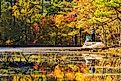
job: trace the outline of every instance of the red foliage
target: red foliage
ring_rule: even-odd
[[[81,72],[84,73],[85,71],[84,67],[81,67]]]
[[[47,19],[45,18],[47,17],[42,17],[40,24],[40,27],[43,27],[45,24]]]
[[[39,24],[35,22],[33,25],[33,29],[34,29],[36,33],[38,33],[40,29],[38,25]]]
[[[64,18],[65,22],[69,23],[75,21],[76,21],[76,15],[73,13],[68,13]]]
[[[46,27],[53,27],[54,25],[54,16],[49,16],[51,17],[43,17],[40,23],[40,27],[46,29]]]

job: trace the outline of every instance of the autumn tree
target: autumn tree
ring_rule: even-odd
[[[4,37],[2,41],[4,41],[5,45],[7,41],[8,44],[30,44],[37,45],[35,44],[42,45],[60,45],[64,46],[71,45],[77,45],[79,46],[84,44],[85,38],[86,33],[92,34],[90,32],[91,27],[96,29],[96,41],[102,41],[106,44],[110,45],[111,43],[116,42],[115,40],[119,41],[119,38],[115,38],[119,36],[121,19],[121,14],[120,16],[121,10],[121,1],[119,0],[63,0],[65,1],[57,0],[47,1],[41,0],[43,1],[37,0],[17,0],[16,2],[13,0],[2,0],[1,5],[2,3],[1,9],[2,9],[0,22],[1,22],[0,26],[0,30],[2,37]]]
[[[38,27],[34,25],[38,25],[36,23],[40,21],[42,17],[42,12],[41,14],[42,10],[41,3],[38,1],[36,1],[32,0],[34,1],[26,0],[18,0],[12,8],[13,16],[19,21],[24,22],[22,23],[26,25],[22,28],[23,30],[24,35],[23,39],[24,37],[24,41],[27,45],[27,42],[29,44],[33,42],[32,38],[33,39],[35,39],[36,36],[32,33],[35,33],[34,31],[34,30],[37,31],[36,34],[38,31],[39,33],[39,28],[36,28]]]
[[[120,24],[119,24],[121,21],[120,11],[121,5],[120,6],[121,1],[119,0],[95,0],[94,3],[94,4],[96,7],[96,9],[93,15],[92,16],[91,21],[96,27],[97,25],[96,29],[97,27],[97,32],[105,44],[108,44],[115,41],[116,42],[115,40],[119,40],[117,39],[116,38],[117,35],[118,37],[119,31]]]

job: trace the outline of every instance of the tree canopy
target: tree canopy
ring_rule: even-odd
[[[121,0],[53,0],[49,1],[41,0],[1,0],[1,5],[0,10],[1,14],[0,22],[1,44],[14,45],[24,45],[22,44],[29,45],[59,45],[64,46],[73,45],[80,46],[84,43],[86,34],[90,34],[91,36],[91,28],[94,28],[96,31],[96,41],[100,41],[105,43],[105,44],[109,46],[118,43],[119,39],[120,39],[121,23]]]

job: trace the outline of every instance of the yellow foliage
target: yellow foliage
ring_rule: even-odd
[[[112,80],[111,76],[107,76],[105,81],[112,81]]]
[[[76,34],[78,34],[78,30],[74,30],[76,31],[69,32],[68,35],[72,36]]]
[[[96,77],[96,81],[100,81],[99,77]]]
[[[78,81],[84,81],[84,77],[85,78],[83,74],[79,72],[76,72],[75,75],[75,80]]]
[[[14,12],[17,8],[17,7],[15,4],[12,8]]]
[[[8,39],[6,42],[6,44],[12,44],[14,42],[12,40]]]
[[[60,65],[57,65],[54,70],[54,74],[56,78],[57,77],[59,79],[63,79],[64,75],[64,74],[61,70],[59,66]]]
[[[55,23],[59,25],[59,23],[60,25],[63,19],[63,15],[56,15],[55,19]]]
[[[11,81],[18,81],[19,77],[20,76],[13,76],[13,80]]]
[[[25,13],[25,10],[23,9],[21,9],[21,13]]]
[[[75,78],[75,76],[73,72],[69,72],[65,74],[65,75],[68,80],[73,81]]]

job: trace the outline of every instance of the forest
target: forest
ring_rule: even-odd
[[[55,46],[81,46],[83,45],[85,41],[86,35],[91,35],[91,31],[95,29],[95,41],[93,42],[103,42],[105,45],[110,46],[118,44],[119,41],[121,41],[121,0],[0,0],[0,45],[26,45]]]

